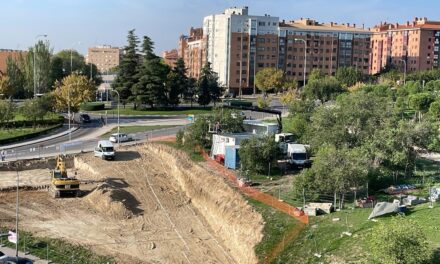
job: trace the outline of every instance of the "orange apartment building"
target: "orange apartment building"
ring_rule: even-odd
[[[10,57],[15,60],[19,58],[20,54],[25,55],[26,53],[26,51],[14,50],[4,49],[0,49],[0,74],[5,74],[7,69],[7,61],[8,57]]]
[[[203,33],[206,40],[207,59],[212,65],[214,71],[218,73],[220,82],[228,88],[238,92],[242,91],[248,93],[255,90],[254,77],[259,70],[270,67],[283,70],[285,75],[302,83],[304,68],[304,57],[306,57],[306,78],[313,69],[319,69],[330,75],[334,75],[338,67],[351,66],[358,68],[367,74],[369,70],[369,56],[371,32],[367,29],[355,27],[357,25],[331,23],[323,24],[310,19],[303,19],[287,22],[280,22],[278,17],[273,17],[269,15],[259,16],[248,15],[248,7],[238,8],[228,8],[221,14],[212,15],[204,18],[204,24]]]
[[[407,22],[404,24],[397,24],[382,23],[373,28],[373,32],[371,44],[370,74],[374,74],[378,73],[387,66],[394,65],[403,70],[405,66],[407,71],[415,71],[439,68],[440,29],[440,21],[431,21],[426,18],[416,18],[411,22]]]
[[[164,59],[164,63],[170,66],[170,67],[174,67],[177,60],[179,56],[178,55],[178,51],[177,49],[173,49],[169,51],[164,51],[162,55],[163,59]]]

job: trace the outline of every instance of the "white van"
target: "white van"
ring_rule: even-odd
[[[115,158],[115,153],[113,144],[110,141],[106,140],[103,140],[99,141],[97,146],[94,151],[94,155],[95,157],[99,157],[106,160],[108,159],[110,160],[114,160]]]

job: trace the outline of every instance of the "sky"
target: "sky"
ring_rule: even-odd
[[[298,19],[302,17],[312,18],[320,22],[354,23],[371,27],[382,21],[404,23],[412,20],[416,17],[427,17],[431,20],[440,20],[440,0],[434,0],[279,0],[122,0],[0,0],[0,49],[26,49],[34,44],[38,35],[45,34],[55,52],[64,49],[77,49],[82,55],[86,53],[88,47],[104,44],[123,47],[126,43],[126,37],[128,30],[134,29],[141,40],[144,35],[151,37],[155,43],[155,51],[159,56],[165,50],[177,47],[178,37],[182,34],[187,34],[190,27],[201,27],[204,16],[220,13],[229,6],[249,6],[249,15],[262,15],[267,14],[287,20]]]

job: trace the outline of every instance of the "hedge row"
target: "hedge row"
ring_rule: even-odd
[[[252,107],[252,102],[248,101],[234,100],[229,100],[231,101],[227,101],[225,102],[231,106],[242,107]]]
[[[27,134],[14,137],[5,139],[0,139],[0,145],[8,144],[11,143],[24,140],[31,139],[36,137],[47,133],[52,130],[56,129],[63,126],[63,124],[62,123],[49,127],[46,129],[36,132],[32,132]]]
[[[96,102],[90,102],[88,103],[83,103],[80,107],[81,110],[88,111],[94,111],[103,110],[105,109],[105,105],[104,103]]]
[[[15,121],[10,121],[5,124],[6,127],[13,128],[26,127],[30,127],[34,126],[34,121],[28,120],[13,120]],[[64,117],[62,116],[57,116],[59,117],[53,119],[37,120],[36,124],[37,123],[40,126],[47,126],[60,125],[64,123]]]

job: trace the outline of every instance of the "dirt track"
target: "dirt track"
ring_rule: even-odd
[[[81,198],[51,199],[45,191],[23,191],[21,197],[21,226],[39,235],[65,239],[78,244],[87,245],[98,253],[111,255],[117,258],[118,263],[255,263],[253,247],[261,238],[262,219],[247,204],[237,201],[230,205],[231,214],[221,209],[229,218],[214,220],[205,214],[212,208],[213,202],[188,197],[188,190],[182,191],[182,182],[174,175],[170,175],[170,161],[164,160],[149,147],[140,146],[120,151],[115,162],[102,161],[88,154],[81,156],[76,160],[79,178],[101,180],[105,178],[106,183],[97,187],[93,192]],[[227,236],[220,226],[226,222],[234,226],[233,215],[240,212],[251,219],[238,219],[235,229],[249,233],[243,243],[249,253],[237,254],[231,246],[236,244],[236,238]],[[0,225],[13,224],[15,211],[15,193],[2,192],[0,196]],[[218,197],[231,196],[234,201],[239,200],[231,190],[222,191]],[[186,167],[193,166],[185,161]],[[197,172],[202,173],[208,174],[207,170]],[[202,170],[198,165],[196,170]],[[245,221],[247,226],[242,226]]]

